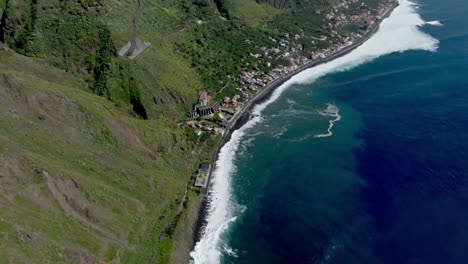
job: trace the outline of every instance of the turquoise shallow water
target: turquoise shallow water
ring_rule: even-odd
[[[416,11],[425,21],[441,21],[442,27],[434,23],[418,26],[419,30],[440,40],[438,51],[411,50],[389,54],[347,70],[326,75],[311,83],[301,82],[289,86],[276,101],[266,107],[261,114],[262,120],[246,130],[232,159],[234,169],[229,178],[229,204],[224,208],[230,220],[219,233],[215,244],[219,258],[205,258],[201,263],[468,263],[468,190],[468,45],[468,2],[461,0],[421,0]],[[327,134],[332,120],[332,135],[328,137],[315,137]],[[413,41],[396,36],[394,41]],[[393,44],[387,41],[378,48]]]

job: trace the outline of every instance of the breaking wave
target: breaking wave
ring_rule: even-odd
[[[214,170],[211,188],[209,194],[209,201],[206,219],[207,223],[202,232],[201,240],[196,243],[194,250],[190,254],[194,264],[215,264],[220,263],[223,254],[231,254],[236,251],[227,245],[226,232],[231,224],[236,221],[236,217],[245,209],[232,200],[231,191],[231,178],[236,170],[234,162],[239,145],[246,132],[262,120],[261,112],[269,105],[278,99],[285,90],[294,83],[305,84],[314,82],[318,78],[333,72],[344,71],[391,53],[413,50],[437,51],[439,41],[419,29],[426,23],[416,12],[416,5],[406,0],[399,0],[400,4],[387,19],[382,22],[378,31],[369,40],[348,54],[327,63],[306,70],[296,75],[284,84],[276,89],[268,100],[253,109],[254,117],[238,130],[234,131],[230,140],[224,145],[219,154]]]

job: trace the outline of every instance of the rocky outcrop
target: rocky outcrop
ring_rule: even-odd
[[[218,11],[221,16],[229,20],[230,19],[230,15],[229,12],[225,6],[225,4],[223,0],[214,0],[214,2]]]
[[[6,4],[5,7],[0,7],[0,43],[4,44],[5,40],[5,28],[7,16],[6,8]]]

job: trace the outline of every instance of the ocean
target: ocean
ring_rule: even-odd
[[[382,23],[378,32],[360,47],[339,59],[301,72],[275,91],[269,100],[254,108],[254,118],[233,133],[231,140],[221,149],[213,176],[206,226],[191,255],[195,264],[240,263],[334,263],[338,264],[369,263],[410,264],[468,263],[468,123],[468,2],[464,0],[422,0],[415,2],[400,0],[400,6]]]

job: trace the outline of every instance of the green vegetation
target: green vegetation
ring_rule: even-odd
[[[126,263],[146,263],[153,259],[168,258],[170,239],[163,243],[158,240],[159,235],[173,220],[177,204],[192,172],[197,169],[198,159],[182,149],[194,149],[194,143],[187,141],[178,125],[156,120],[142,121],[123,114],[108,101],[80,89],[78,82],[55,69],[43,66],[37,61],[8,52],[3,52],[0,61],[0,83],[2,99],[0,105],[0,172],[1,192],[0,199],[2,204],[0,228],[6,230],[1,241],[0,256],[6,256],[14,263],[44,263],[48,260],[77,262],[88,255],[96,260],[117,257]],[[67,197],[68,208],[58,203],[61,197]],[[51,181],[58,190],[57,195],[47,183]],[[44,175],[43,170],[51,174],[50,180]],[[199,151],[210,152],[203,148]]]
[[[216,97],[233,96],[239,83],[234,77],[246,70],[267,70],[266,59],[252,56],[265,48],[273,48],[285,33],[317,36],[325,32],[323,14],[331,1],[243,0],[143,0],[140,13],[135,0],[0,0],[0,42],[5,42],[10,50],[0,50],[0,260],[9,263],[152,263],[186,262],[193,237],[190,231],[196,217],[201,196],[199,190],[192,188],[193,176],[200,162],[210,158],[220,139],[207,133],[198,136],[182,125],[197,99],[198,90],[207,90]],[[131,39],[130,20],[135,15],[136,36],[152,44],[141,56],[134,60],[118,57],[118,51]],[[304,49],[313,51],[327,42],[303,43]],[[288,64],[286,60],[275,55],[272,64]]]
[[[274,8],[270,5],[260,4],[255,1],[247,0],[240,0],[236,1],[228,1],[226,4],[228,8],[231,12],[234,21],[238,21],[247,25],[254,28],[257,28],[262,26],[276,15],[280,14],[282,11],[279,9]]]
[[[248,0],[239,1],[221,1],[223,5],[222,9],[229,7],[228,20],[224,21],[218,16],[209,15],[209,10],[216,8],[205,2],[199,2],[195,7],[187,8],[190,14],[197,14],[196,18],[202,17],[197,25],[187,28],[182,38],[177,38],[175,44],[175,51],[181,54],[190,61],[192,66],[200,76],[204,86],[212,93],[223,92],[220,96],[232,94],[232,89],[239,86],[238,82],[230,80],[229,76],[238,76],[242,71],[255,69],[266,64],[266,58],[254,58],[250,54],[261,53],[261,48],[270,47],[277,45],[272,39],[280,39],[285,33],[294,34],[305,34],[311,36],[318,36],[327,31],[322,28],[324,24],[323,15],[310,16],[318,10],[324,10],[330,5],[326,0],[316,1],[298,8],[282,9],[277,9],[265,4],[261,4]],[[283,59],[279,59],[272,64],[284,64]],[[305,47],[312,50],[316,47]],[[224,85],[229,89],[223,89]],[[220,8],[218,3],[215,7]]]
[[[192,61],[192,67],[197,70],[201,77],[204,85],[214,93],[229,82],[226,72],[234,76],[241,73],[243,68],[250,68],[259,61],[248,54],[258,52],[260,46],[266,46],[272,43],[266,34],[262,33],[258,36],[258,32],[250,28],[241,29],[229,24],[222,25],[211,23],[207,24],[195,29],[189,40],[178,45],[179,51]]]

